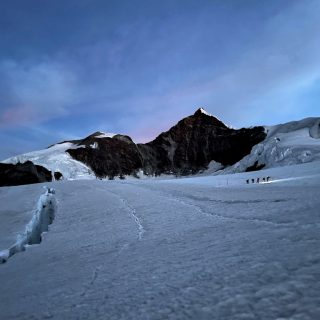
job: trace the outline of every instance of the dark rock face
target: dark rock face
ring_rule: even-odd
[[[169,173],[182,174],[194,173],[207,167],[210,161],[214,160],[225,166],[234,164],[235,163],[251,152],[252,147],[266,138],[263,127],[258,127],[236,130],[228,127],[216,118],[205,113],[200,109],[193,115],[183,119],[168,131],[161,134],[154,140],[144,145],[138,145],[144,160],[144,169],[150,171],[154,170],[160,173],[165,172]]]
[[[0,186],[12,186],[37,183],[52,181],[52,172],[43,167],[38,165],[34,165],[31,161],[28,161],[24,163],[10,164],[0,163]]]
[[[245,172],[249,172],[256,171],[263,169],[265,166],[265,164],[258,164],[258,161],[257,161],[251,166],[247,167],[247,170],[246,168]]]
[[[219,120],[205,113],[204,109],[199,109],[191,116],[185,118],[180,121],[168,131],[161,134],[154,140],[145,144],[135,144],[129,136],[117,135],[111,138],[99,138],[99,132],[95,133],[84,139],[76,142],[79,148],[66,150],[72,157],[88,165],[98,177],[107,177],[112,178],[116,176],[135,175],[140,168],[147,174],[158,175],[164,173],[169,173],[180,175],[195,173],[207,167],[211,160],[215,160],[225,166],[232,165],[251,152],[253,146],[265,139],[264,127],[244,128],[239,130],[231,129]]]
[[[99,138],[96,136],[100,133],[95,133],[77,143],[80,146],[86,146],[75,149],[68,149],[67,151],[73,158],[86,164],[93,170],[98,177],[108,177],[111,179],[117,176],[123,177],[123,175],[135,174],[142,166],[142,161],[141,156],[136,144],[132,141],[130,137],[122,135],[117,135],[111,138]]]
[[[60,181],[58,180],[62,180],[63,176],[62,173],[57,171],[58,172],[54,172],[54,176],[55,180]]]

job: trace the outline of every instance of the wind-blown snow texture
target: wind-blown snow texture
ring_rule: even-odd
[[[318,162],[242,174],[159,181],[65,181],[46,184],[55,188],[59,209],[54,222],[42,243],[12,257],[7,263],[0,265],[0,302],[1,318],[6,319],[243,319],[319,319],[320,313],[320,210],[320,167]],[[7,196],[12,198],[16,194],[19,200],[17,206],[23,203],[30,209],[29,198],[38,198],[39,185],[0,188],[1,201]],[[11,206],[15,219],[0,207],[1,225],[9,225],[11,233],[15,224],[20,226],[19,215],[24,216],[23,210]],[[246,185],[246,179],[258,176],[271,176],[272,183]],[[3,229],[0,237],[10,238]]]

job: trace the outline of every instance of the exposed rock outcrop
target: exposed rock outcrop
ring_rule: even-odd
[[[84,163],[90,167],[98,177],[108,177],[111,179],[116,176],[133,175],[141,168],[143,162],[139,151],[136,144],[132,141],[130,137],[123,135],[116,135],[112,137],[99,137],[99,133],[95,133],[78,142],[78,145],[84,147],[73,149],[68,149],[67,152],[75,159]]]
[[[58,181],[63,179],[63,176],[61,172],[54,172],[54,176],[55,180],[57,180]]]
[[[245,128],[237,130],[229,128],[222,122],[209,114],[200,108],[191,116],[185,118],[180,121],[168,131],[161,134],[154,140],[144,145],[138,145],[144,160],[144,169],[151,172],[155,170],[160,173],[166,172],[167,173],[184,174],[195,173],[202,169],[207,168],[208,164],[213,160],[225,166],[234,164],[250,152],[253,146],[262,141],[266,136],[263,127]]]
[[[12,186],[45,182],[52,181],[52,172],[43,167],[38,165],[34,165],[31,161],[26,161],[28,162],[22,163],[12,164],[0,163],[0,186]]]

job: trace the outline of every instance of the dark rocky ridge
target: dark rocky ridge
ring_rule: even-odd
[[[74,149],[68,149],[67,152],[75,159],[84,163],[90,167],[98,177],[108,177],[112,178],[116,176],[130,175],[135,175],[137,171],[141,168],[143,162],[139,150],[137,146],[130,137],[122,135],[116,135],[111,138],[96,138],[99,133],[95,133],[80,141],[78,145],[86,147]]]
[[[168,173],[179,175],[195,173],[207,167],[211,160],[215,160],[225,166],[232,165],[251,152],[252,147],[265,139],[266,135],[263,127],[244,128],[237,130],[228,127],[218,119],[208,114],[202,109],[198,109],[195,114],[185,118],[180,121],[168,131],[160,134],[157,138],[147,144],[135,144],[130,137],[123,135],[116,135],[112,137],[98,138],[99,132],[93,134],[75,143],[82,148],[70,149],[66,151],[75,159],[81,161],[90,167],[98,177],[107,177],[112,178],[116,176],[135,175],[140,169],[149,175]]]
[[[25,163],[9,164],[4,163],[0,163],[0,186],[13,186],[20,185],[37,183],[46,182],[52,181],[52,172],[43,167],[38,165],[34,165],[31,161],[26,161]]]

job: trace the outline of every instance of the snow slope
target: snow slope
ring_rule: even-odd
[[[266,168],[270,168],[289,165],[316,161],[320,160],[320,118],[307,118],[300,121],[296,121],[274,126],[266,126],[267,138],[253,148],[250,154],[232,166],[221,171],[219,173],[228,173],[243,172],[249,167],[255,164],[264,164]]]
[[[82,147],[74,144],[70,142],[64,142],[66,143],[57,144],[50,147],[46,149],[32,152],[12,157],[1,162],[7,163],[11,163],[15,164],[18,162],[22,163],[29,160],[38,165],[42,165],[49,170],[54,171],[58,171],[62,173],[65,179],[91,179],[95,178],[95,176],[91,169],[81,162],[74,159],[65,151],[69,149]]]
[[[28,248],[10,258],[7,263],[0,265],[0,302],[1,318],[6,319],[222,319],[284,319],[301,320],[318,319],[320,314],[320,211],[320,165],[306,164],[260,171],[260,176],[269,175],[274,178],[271,183],[246,185],[246,179],[255,176],[257,172],[232,175],[177,179],[168,181],[154,180],[108,181],[67,181],[47,183],[49,187],[55,188],[58,207],[56,217],[42,243]],[[1,202],[8,194],[8,199],[18,198],[17,206],[25,205],[26,211],[30,210],[30,197],[36,201],[40,194],[41,185],[0,188]],[[17,208],[11,203],[14,219],[0,207],[0,225],[18,226],[23,230],[19,217],[25,214],[21,207]],[[9,238],[4,227],[0,237]]]

